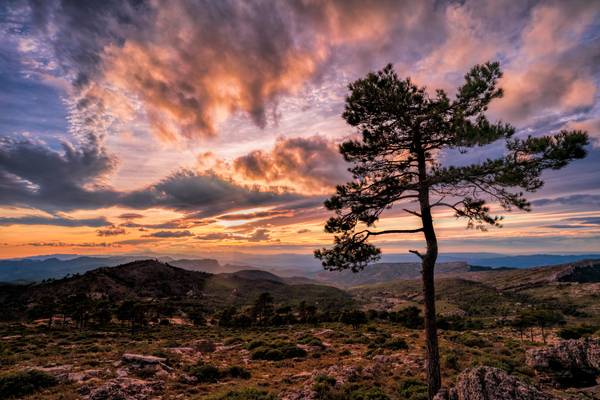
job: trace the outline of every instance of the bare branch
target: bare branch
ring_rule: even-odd
[[[409,250],[409,253],[412,253],[416,255],[420,258],[422,259],[425,257],[417,250]]]

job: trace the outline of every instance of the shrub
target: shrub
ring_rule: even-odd
[[[315,382],[318,383],[323,383],[328,385],[329,386],[334,386],[336,383],[336,379],[333,377],[327,375],[321,374],[323,375],[319,375],[315,378]]]
[[[427,389],[427,385],[421,381],[415,379],[409,378],[399,383],[399,389],[398,393],[400,398],[404,400],[425,400],[428,398]]]
[[[247,346],[246,346],[248,350],[252,350],[256,348],[265,346],[266,344],[264,341],[260,340],[254,340],[247,344]]]
[[[59,383],[56,378],[44,372],[35,370],[30,370],[3,374],[0,377],[0,398],[12,398],[25,396],[55,385]]]
[[[215,397],[214,396],[214,400],[276,400],[276,397],[268,392],[251,388],[247,388],[237,391],[230,391],[222,395]]]
[[[488,347],[492,344],[485,338],[479,335],[470,333],[464,333],[464,334],[452,337],[449,338],[457,343],[463,344],[465,346],[470,347],[474,347],[479,348]]]
[[[216,367],[210,364],[197,364],[190,369],[190,374],[196,378],[199,383],[214,383],[218,381],[222,376],[221,371]]]
[[[313,336],[307,335],[298,340],[298,343],[307,345],[312,346],[320,347],[324,347],[323,343],[322,342],[319,338]]]
[[[272,343],[263,345],[254,349],[252,353],[252,359],[257,360],[268,360],[275,361],[292,358],[300,357],[304,357],[307,355],[306,351],[292,344],[284,342],[274,342]]]
[[[243,367],[239,366],[230,366],[225,370],[225,374],[228,376],[232,378],[245,379],[250,379],[251,375],[249,371]]]
[[[408,345],[406,341],[402,338],[393,338],[385,342],[384,347],[388,349],[395,350],[403,350],[408,349]]]
[[[582,337],[588,336],[594,333],[598,328],[598,327],[583,325],[582,326],[572,327],[567,327],[559,330],[557,334],[560,338],[565,339],[578,339]]]

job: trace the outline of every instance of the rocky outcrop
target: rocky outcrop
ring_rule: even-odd
[[[544,377],[552,380],[562,386],[569,387],[582,387],[594,385],[597,377],[600,376],[600,339],[585,338],[576,340],[564,340],[555,345],[541,348],[535,348],[527,350],[526,359],[527,365],[533,368]]]
[[[434,400],[556,400],[558,399],[539,390],[533,386],[523,383],[514,377],[499,369],[490,367],[478,367],[463,371],[459,376],[455,387],[448,390],[443,388],[435,397]]]

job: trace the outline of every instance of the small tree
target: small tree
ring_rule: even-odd
[[[271,294],[266,292],[260,294],[256,300],[252,309],[252,315],[255,320],[258,324],[265,324],[268,320],[273,314],[274,310],[274,306],[273,304],[274,300]]]
[[[581,131],[564,131],[552,136],[517,138],[513,127],[505,123],[493,123],[485,116],[489,103],[503,94],[497,83],[502,74],[498,62],[474,66],[465,76],[465,81],[452,100],[442,89],[431,95],[407,79],[401,81],[390,65],[350,84],[343,118],[360,133],[362,139],[345,141],[339,148],[346,161],[352,163],[353,181],[337,187],[337,193],[324,204],[337,214],[326,223],[325,231],[336,235],[333,248],[317,250],[315,254],[326,269],[359,271],[380,258],[380,249],[369,243],[367,239],[390,234],[422,234],[426,243],[426,251],[409,250],[421,259],[426,337],[428,394],[431,400],[441,386],[435,307],[434,269],[438,254],[438,242],[433,222],[434,210],[441,207],[452,210],[458,218],[466,218],[469,227],[499,226],[500,217],[492,215],[486,200],[492,200],[507,211],[513,208],[529,211],[531,207],[521,191],[533,192],[542,186],[541,172],[546,169],[560,169],[575,159],[584,158],[588,135]],[[442,152],[455,149],[464,155],[468,148],[490,144],[502,139],[507,147],[504,154],[496,158],[460,166],[442,165],[438,156]],[[419,225],[412,228],[373,230],[381,214],[397,204],[407,213],[418,218]]]
[[[341,314],[340,318],[340,322],[350,325],[355,329],[357,329],[363,324],[367,323],[367,318],[366,313],[360,310],[351,310],[349,311],[345,311]]]

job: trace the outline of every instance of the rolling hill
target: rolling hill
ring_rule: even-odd
[[[73,295],[84,294],[92,298],[118,302],[126,299],[149,300],[166,299],[176,301],[191,301],[199,303],[206,308],[216,308],[232,305],[250,305],[262,292],[270,292],[278,303],[293,304],[305,301],[310,304],[318,304],[344,308],[352,302],[350,295],[343,291],[334,287],[317,284],[287,282],[286,279],[263,271],[244,271],[236,273],[213,274],[187,270],[154,260],[141,260],[113,267],[103,267],[89,271],[84,274],[46,282],[21,286],[13,285],[0,286],[0,303],[23,304],[49,299],[53,299],[58,302]]]
[[[421,267],[419,263],[378,263],[369,266],[358,273],[354,273],[350,271],[321,271],[314,276],[316,280],[343,287],[349,287],[361,285],[381,283],[396,280],[407,280],[420,278],[421,271]],[[463,274],[471,271],[470,267],[464,262],[450,262],[446,263],[439,263],[436,267],[436,272],[438,276],[444,274]]]

